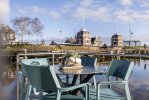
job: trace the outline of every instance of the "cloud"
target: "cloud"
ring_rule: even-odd
[[[55,10],[48,12],[49,16],[51,16],[56,19],[60,18],[60,14],[56,11]]]
[[[114,20],[120,21],[120,22],[124,23],[128,23],[129,19],[130,16],[130,21],[133,23],[138,22],[144,24],[149,24],[149,10],[148,9],[140,10],[132,9],[128,8],[124,8],[120,7],[122,8],[119,7],[119,9],[115,9],[114,7],[114,11],[113,9],[111,16],[113,17],[111,21]]]
[[[82,18],[84,15],[85,19],[90,19],[94,21],[111,22],[115,20],[115,21],[118,20],[124,22],[128,22],[129,18],[129,15],[131,11],[129,11],[129,8],[126,8],[117,3],[120,3],[124,5],[131,5],[133,4],[132,0],[124,0],[120,2],[120,1],[110,2],[107,0],[103,0],[99,1],[95,0],[82,0],[79,2],[76,1],[74,4],[74,1],[72,6],[72,2],[69,2],[65,3],[62,5],[63,9],[62,11],[63,13],[71,18],[79,19],[83,19]]]
[[[144,9],[144,6],[141,5],[149,5],[149,1],[147,0],[141,0],[143,1],[137,0],[117,0],[113,1],[105,0],[72,0],[74,1],[69,0],[65,2],[63,2],[63,4],[55,9],[49,9],[42,7],[37,6],[25,7],[19,7],[18,12],[21,14],[26,14],[30,13],[35,14],[41,14],[46,15],[52,18],[57,19],[62,17],[66,19],[80,20],[84,17],[87,21],[88,19],[90,20],[104,22],[113,22],[118,21],[122,23],[128,23],[129,19],[129,15],[130,17],[131,15],[132,21],[136,22],[140,22],[145,24],[149,24],[149,11],[148,9]]]
[[[33,6],[29,7],[18,7],[17,10],[20,14],[26,14],[30,13],[35,14],[42,14],[47,15],[51,17],[56,19],[59,18],[60,18],[60,13],[59,15],[58,11],[54,10],[49,10],[45,8],[37,6]]]
[[[93,4],[93,0],[81,0],[80,5],[80,7],[85,8],[91,7],[89,6]]]
[[[9,10],[10,7],[9,6],[9,0],[0,0],[0,23],[4,23],[9,17],[10,8]]]
[[[45,8],[40,7],[36,6],[31,6],[33,7],[17,7],[17,11],[21,14],[34,13],[34,14],[37,13],[46,13],[46,12]]]
[[[147,9],[143,9],[141,5],[144,4],[149,5],[149,1],[145,0],[139,1],[141,0],[116,0],[112,2],[111,2],[108,0],[82,0],[80,1],[76,0],[74,1],[64,2],[64,3],[61,7],[61,14],[63,14],[63,16],[71,18],[76,20],[77,19],[79,20],[83,18],[83,16],[87,19],[95,21],[108,22],[118,21],[122,23],[128,23],[129,19],[129,15],[131,17],[131,21],[134,22],[140,22],[144,24],[149,24],[149,10]],[[136,8],[137,6],[137,10]]]
[[[140,2],[142,7],[149,7],[149,1],[147,0],[141,0],[141,2]]]
[[[82,19],[84,15],[85,19],[89,19],[97,21],[107,21],[109,18],[110,17],[110,13],[109,13],[111,10],[107,4],[107,6],[99,4],[102,2],[103,4],[103,1],[87,0],[81,0],[80,2],[76,2],[72,4],[72,2],[68,2],[63,4],[62,7],[62,8],[61,12],[66,15],[70,17],[70,18],[77,19]]]
[[[110,8],[105,7],[101,7],[99,8],[95,11],[92,12],[91,10],[91,15],[90,18],[91,16],[93,20],[97,20],[108,21],[109,20],[111,15],[110,16],[109,9]]]
[[[24,8],[21,9],[21,7],[18,7],[17,9],[20,14],[27,14],[28,12],[29,11]]]
[[[115,16],[115,19],[123,22],[128,22],[129,20],[130,13],[134,11],[132,11],[127,9],[128,10],[124,9],[126,10],[122,9],[117,10],[113,11],[113,16]],[[132,18],[132,13],[131,16]]]
[[[121,4],[124,5],[129,6],[133,4],[133,0],[121,0]]]
[[[30,8],[32,12],[35,13],[45,13],[46,12],[45,8],[42,8],[37,6],[34,6],[29,8],[29,10]]]

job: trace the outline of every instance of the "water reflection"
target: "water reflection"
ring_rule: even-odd
[[[144,66],[144,70],[146,70],[147,66],[146,60],[143,62],[145,62]]]
[[[149,73],[149,69],[147,68],[149,64],[149,60],[144,60],[132,59],[128,59],[126,60],[130,60],[134,62],[134,66],[131,74],[129,80],[129,85],[132,98],[132,100],[148,100],[149,96],[149,75],[148,77]],[[110,61],[108,61],[106,62],[98,62],[98,65],[102,67],[107,68],[108,65],[109,67]],[[100,81],[104,79],[103,77],[99,76],[98,79]],[[122,92],[121,90],[120,88],[120,92]],[[103,60],[105,61],[107,60]]]
[[[1,75],[0,86],[0,92],[1,92],[0,96],[0,100],[16,100],[16,80],[15,79],[16,75],[15,72],[16,74],[16,69],[14,67],[8,68],[6,67],[8,66],[1,68],[0,75]]]
[[[133,72],[130,77],[130,81],[129,79],[131,93],[133,94],[133,100],[141,100],[139,99],[143,100],[147,100],[149,97],[149,93],[148,95],[149,89],[149,76],[148,78],[149,69],[147,69],[148,63],[149,65],[149,60],[141,60],[140,62],[136,62],[136,63],[132,71],[133,71]]]

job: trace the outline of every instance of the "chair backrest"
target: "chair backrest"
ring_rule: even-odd
[[[133,66],[134,64],[135,63],[125,60],[112,60],[111,65],[110,63],[110,67],[107,74],[107,78],[110,76],[112,76],[123,79],[124,80],[128,80],[130,74]]]
[[[37,58],[33,59],[25,59],[20,62],[27,65],[37,65],[48,66],[49,65],[49,61],[48,63],[47,58]],[[23,75],[27,76],[26,75],[25,70],[23,66],[22,69]]]
[[[97,58],[89,57],[81,57],[81,64],[84,66],[96,66]]]
[[[22,68],[23,69],[24,69],[26,74],[29,81],[32,86],[32,87],[37,88],[35,89],[42,91],[40,90],[45,91],[56,91],[58,90],[56,89],[61,87],[58,80],[54,70],[53,66],[51,66],[48,64],[48,60],[49,59],[45,58],[40,59],[42,58],[37,59],[39,58],[35,59],[26,59],[22,60],[21,64]]]

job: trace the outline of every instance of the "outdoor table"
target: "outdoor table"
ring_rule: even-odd
[[[60,66],[55,66],[54,68],[57,75],[66,75],[67,78],[68,78],[69,75],[74,75],[73,80],[71,84],[71,86],[75,85],[77,80],[78,80],[79,76],[80,78],[80,83],[85,83],[89,81],[94,75],[99,74],[97,75],[101,75],[105,74],[105,71],[99,67],[95,66],[83,66],[83,68],[79,69],[71,69],[73,70],[69,69],[61,69]],[[73,91],[72,94],[76,94],[79,90],[80,89],[77,89]],[[67,80],[69,79],[65,79]]]

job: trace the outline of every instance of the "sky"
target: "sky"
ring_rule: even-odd
[[[100,36],[103,43],[109,44],[110,46],[110,39],[112,35],[118,32],[118,33],[122,35],[124,40],[129,40],[130,38],[129,27],[129,21],[130,23],[130,30],[134,33],[130,36],[132,40],[140,40],[142,43],[142,45],[145,44],[149,45],[149,0],[0,0],[0,23],[6,24],[9,25],[13,30],[12,20],[17,17],[23,16],[27,16],[32,18],[37,17],[38,17],[45,27],[43,36],[44,39],[47,40],[47,43],[50,43],[53,38],[55,41],[59,41],[64,40],[68,37],[74,37],[76,33],[80,31],[81,28],[83,28],[83,17],[84,19],[84,28],[85,28],[91,33],[91,37]],[[32,36],[32,40],[36,40],[38,36]],[[28,38],[26,35],[25,39],[28,40]],[[20,39],[20,36],[16,38]]]

